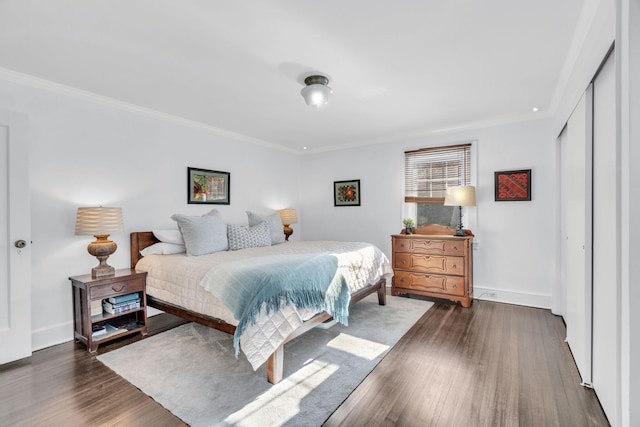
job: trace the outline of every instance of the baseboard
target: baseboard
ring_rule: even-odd
[[[549,309],[551,306],[551,299],[550,295],[546,295],[511,291],[502,289],[486,288],[478,287],[474,286],[473,291],[474,295],[474,299],[498,302],[525,306]]]
[[[56,345],[73,340],[73,322],[70,321],[32,331],[32,351],[36,351],[48,347]]]

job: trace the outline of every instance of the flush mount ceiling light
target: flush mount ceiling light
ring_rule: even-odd
[[[329,81],[327,77],[320,75],[312,75],[305,78],[304,82],[306,86],[301,91],[301,93],[308,105],[317,108],[326,105],[329,101],[329,97],[333,92],[331,88],[327,86]]]

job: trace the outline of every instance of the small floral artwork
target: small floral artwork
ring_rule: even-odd
[[[338,181],[334,182],[334,206],[360,206],[360,180],[351,180],[347,181]]]

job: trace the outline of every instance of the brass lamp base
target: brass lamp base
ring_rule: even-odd
[[[285,240],[288,241],[289,237],[293,234],[293,230],[290,226],[290,224],[283,224],[283,228],[285,236]]]
[[[96,257],[99,261],[99,265],[93,268],[90,275],[95,279],[105,277],[111,277],[115,275],[115,268],[107,264],[106,261],[110,255],[116,251],[117,247],[116,243],[108,239],[109,234],[93,235],[97,239],[90,243],[87,249],[90,254]]]

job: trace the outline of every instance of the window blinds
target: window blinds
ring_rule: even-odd
[[[471,170],[471,144],[459,144],[461,145],[427,148],[405,152],[405,202],[432,203],[443,203],[447,187],[463,185],[470,185]]]

